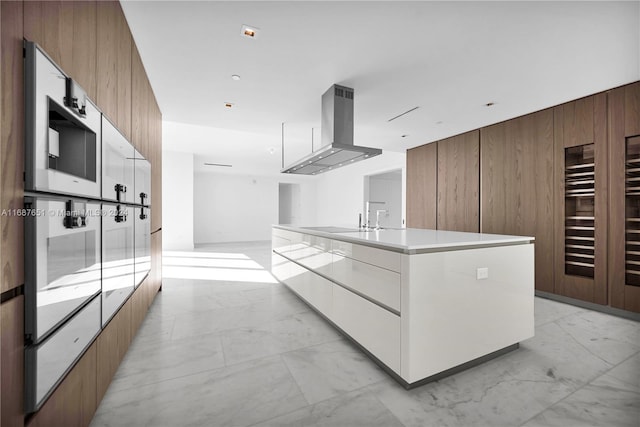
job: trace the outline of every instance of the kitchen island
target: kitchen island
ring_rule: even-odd
[[[534,336],[534,239],[529,237],[414,229],[389,229],[365,231],[338,227],[303,227],[274,225],[272,231],[272,274],[351,339],[397,380],[407,388],[439,379],[517,348],[519,342]]]

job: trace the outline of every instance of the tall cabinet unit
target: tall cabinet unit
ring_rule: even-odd
[[[554,141],[553,128],[554,118],[552,109],[547,109],[481,129],[480,182],[481,232],[488,233],[535,236],[535,289],[539,291],[554,292],[553,218],[554,208],[554,160],[553,151]]]
[[[608,227],[610,242],[608,254],[608,279],[610,306],[631,311],[640,312],[640,81],[636,83],[612,90],[609,94],[609,155],[610,159],[609,170],[609,188],[610,194]]]
[[[91,342],[42,402],[39,411],[25,416],[25,296],[24,255],[25,217],[20,214],[0,216],[0,267],[1,319],[0,426],[89,425],[100,400],[161,284],[161,179],[161,115],[120,4],[119,0],[51,1],[0,1],[1,58],[0,79],[2,84],[0,159],[0,199],[2,209],[19,213],[25,206],[25,112],[23,39],[34,41],[81,87],[127,139],[133,140],[137,148],[152,162],[153,189],[152,206],[143,208],[147,223],[153,221],[153,235],[145,235],[148,251],[140,255],[144,262],[135,264],[151,272],[113,316],[96,339]],[[141,93],[141,98],[134,102],[131,95]],[[151,253],[151,265],[145,261],[147,252]],[[137,135],[146,135],[146,139],[133,138]],[[141,303],[134,307],[134,298]],[[134,73],[132,61],[137,61]]]
[[[555,293],[580,300],[607,305],[607,145],[606,124],[607,94],[603,93],[557,106],[554,110],[554,145],[556,194],[555,207]]]
[[[407,186],[406,193],[406,203],[407,227],[413,228],[436,229],[437,223],[437,204],[438,148],[437,143],[432,143],[408,150],[406,160],[407,164],[406,177]]]
[[[437,229],[441,230],[471,232],[479,232],[479,158],[480,132],[477,130],[438,141],[437,210]]]

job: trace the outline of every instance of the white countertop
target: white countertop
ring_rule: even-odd
[[[273,225],[273,227],[348,242],[381,248],[411,254],[415,253],[434,252],[445,250],[452,250],[531,243],[535,237],[462,232],[408,228],[404,229],[387,229],[367,231],[356,231],[357,227],[350,227],[355,231],[336,232],[330,232],[311,229],[324,227],[305,227],[289,225]]]

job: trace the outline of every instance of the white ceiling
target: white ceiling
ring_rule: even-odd
[[[335,82],[355,89],[355,144],[400,151],[640,79],[640,2],[518,2],[330,1],[249,2],[123,1],[123,8],[166,122],[163,145],[168,150],[196,152],[203,161],[233,164],[236,171],[277,172],[281,165],[281,122],[285,122],[285,164],[310,153],[312,128],[317,149],[320,139],[320,97]],[[243,23],[261,29],[256,40],[240,36]],[[418,105],[418,109],[392,122],[387,120]],[[241,75],[241,81],[232,81],[231,74]],[[224,107],[225,101],[234,103],[232,110]]]

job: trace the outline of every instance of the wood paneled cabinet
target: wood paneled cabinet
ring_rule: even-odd
[[[57,64],[71,77],[83,87],[91,99],[95,100],[97,87],[96,72],[97,67],[96,28],[98,16],[95,0],[86,1],[24,1],[24,37],[28,40],[38,43]]]
[[[442,230],[470,232],[479,232],[480,225],[479,220],[479,161],[480,131],[477,130],[436,142],[438,147],[437,164],[437,229]]]
[[[608,212],[607,179],[607,93],[596,95],[570,102],[554,108],[555,205],[554,223],[555,245],[555,293],[573,298],[600,304],[607,304],[607,216]]]
[[[413,228],[436,229],[437,225],[437,205],[438,147],[436,142],[411,149],[407,151],[406,165],[406,205],[407,227]]]
[[[535,236],[535,289],[552,293],[554,289],[553,226],[553,208],[554,192],[553,177],[554,167],[553,110],[548,109],[487,127],[481,129],[480,183],[481,232],[488,233]]]
[[[609,135],[609,221],[608,281],[610,306],[640,313],[640,82],[609,91],[608,105]]]
[[[129,141],[132,137],[132,117],[137,116],[138,112],[132,112],[132,50],[133,40],[123,12],[118,1],[97,1],[97,66],[96,73],[98,82],[96,100],[99,107],[103,112]]]

